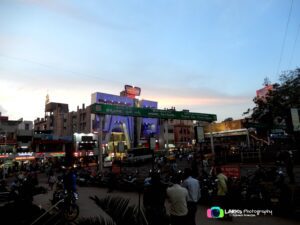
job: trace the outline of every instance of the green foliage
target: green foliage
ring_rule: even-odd
[[[147,221],[145,220],[143,208],[139,211],[138,206],[133,205],[129,205],[129,199],[127,199],[120,197],[116,197],[108,196],[104,198],[100,199],[96,196],[92,197],[90,197],[98,206],[110,216],[115,223],[117,225],[146,225]]]
[[[101,217],[102,218],[85,218],[77,219],[79,220],[74,223],[77,225],[115,225],[115,224],[112,220],[106,219],[105,219]]]
[[[292,71],[288,71],[283,73],[280,77],[280,83],[273,84],[273,90],[268,92],[266,99],[253,98],[256,105],[253,110],[251,117],[252,121],[258,122],[266,125],[266,129],[283,128],[289,133],[292,133],[292,128],[290,112],[290,108],[300,108],[300,68],[299,68]]]

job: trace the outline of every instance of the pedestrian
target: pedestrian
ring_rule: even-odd
[[[227,176],[223,174],[221,169],[220,167],[216,167],[216,171],[218,182],[218,188],[217,195],[220,196],[226,196],[228,190],[227,187],[227,180],[228,180]]]
[[[117,181],[116,174],[111,171],[108,176],[109,176],[108,183],[108,189],[107,193],[109,193],[113,192],[113,191],[115,188]]]
[[[172,160],[171,163],[171,169],[170,167],[171,171],[171,174],[173,174],[177,173],[178,167],[176,162],[176,158],[175,160]]]
[[[162,184],[160,179],[160,175],[158,172],[154,172],[151,176],[150,184],[145,186],[144,190],[143,201],[144,206],[146,213],[146,215],[149,225],[164,225],[168,224],[168,222],[166,212],[165,205],[164,205],[166,197],[166,189],[163,184]]]
[[[171,187],[167,188],[167,197],[170,203],[170,219],[171,225],[182,225],[186,224],[186,218],[188,211],[187,205],[188,191],[184,188],[180,186],[180,184],[181,178],[177,175],[179,174],[175,174],[172,178],[172,180],[171,180],[173,184]]]
[[[226,175],[224,175],[220,167],[216,167],[217,181],[217,201],[219,206],[223,209],[227,209],[228,207],[228,197],[227,195],[228,191],[228,187],[227,185],[228,179]],[[232,216],[231,218],[227,213],[223,219],[232,220]]]
[[[48,182],[49,188],[52,192],[53,188],[53,187],[57,181],[57,180],[56,176],[55,176],[53,171],[52,170],[49,174]]]
[[[192,177],[197,179],[199,176],[198,161],[198,160],[195,156],[192,160],[191,166],[192,172]]]
[[[63,180],[64,186],[64,190],[68,192],[69,193],[76,193],[76,176],[75,172],[73,168],[69,168],[65,175],[64,174]]]
[[[192,225],[196,225],[195,219],[197,210],[197,204],[201,196],[200,185],[198,180],[192,177],[192,171],[190,168],[186,168],[184,171],[184,180],[182,184],[182,187],[186,188],[188,192],[187,204],[188,210],[187,219],[187,223],[185,224]]]
[[[288,174],[290,184],[294,184],[295,182],[295,177],[293,169],[294,165],[293,167],[293,158],[292,151],[286,151],[285,154],[285,160],[284,160],[286,168],[287,176]]]

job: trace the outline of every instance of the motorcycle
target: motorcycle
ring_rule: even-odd
[[[121,176],[118,180],[118,185],[119,189],[126,191],[133,191],[137,190],[137,179],[136,175],[125,175]]]
[[[217,185],[218,179],[215,179],[217,178],[210,176],[206,176],[208,177],[203,177],[200,182],[201,190],[201,202],[205,204],[209,204],[212,203],[213,200],[217,193]]]
[[[73,221],[78,217],[79,213],[79,207],[76,203],[77,198],[78,200],[78,195],[76,192],[64,190],[63,180],[62,177],[58,177],[57,186],[56,184],[56,189],[53,194],[53,197],[51,201],[52,205],[56,205],[56,209],[61,213],[62,213],[63,217],[66,221]]]

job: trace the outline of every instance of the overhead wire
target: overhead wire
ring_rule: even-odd
[[[290,59],[288,68],[290,68],[293,61],[295,51],[297,43],[298,38],[300,31],[300,22],[297,30],[297,31],[295,40],[293,45],[291,57]]]
[[[283,41],[281,46],[281,50],[278,64],[277,66],[276,75],[279,75],[280,65],[281,67],[282,58],[285,46],[286,38],[289,25],[291,15],[293,7],[293,0],[291,2],[291,4],[289,12],[288,18],[285,29]]]
[[[55,66],[43,63],[29,59],[13,56],[8,55],[0,53],[0,57],[18,61],[22,61],[28,63],[37,65],[51,70],[55,70],[71,74],[74,76],[87,77],[108,82],[119,84],[121,84],[121,82],[120,81],[116,81],[109,79],[105,79],[97,75],[82,73],[73,71],[69,69],[62,68]]]

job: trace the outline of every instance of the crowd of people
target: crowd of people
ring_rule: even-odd
[[[171,225],[180,225],[184,224],[189,225],[196,225],[196,214],[198,206],[198,203],[201,197],[200,181],[194,177],[192,168],[185,168],[183,173],[179,172],[173,173],[170,179],[170,183],[166,185],[161,178],[159,171],[150,173],[150,179],[146,177],[145,181],[144,196],[143,203],[148,221],[150,225],[162,225],[171,223]],[[219,206],[226,207],[227,182],[227,178],[218,166],[216,169],[218,180],[218,196]],[[168,201],[170,214],[168,218],[167,213],[166,215],[165,201]]]

